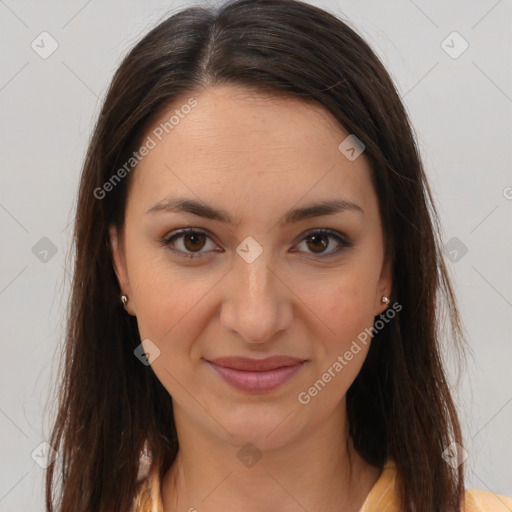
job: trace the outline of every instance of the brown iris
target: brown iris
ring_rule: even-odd
[[[192,252],[202,249],[204,246],[206,235],[202,233],[192,233],[184,236],[183,242],[185,246],[188,250]]]
[[[328,236],[324,235],[312,235],[306,238],[308,239],[308,240],[313,242],[313,246],[310,246],[308,241],[308,246],[311,250],[314,246],[315,250],[312,251],[315,252],[321,252],[328,247]],[[317,251],[316,249],[321,249]]]

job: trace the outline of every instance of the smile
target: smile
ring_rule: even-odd
[[[276,389],[290,379],[302,368],[304,361],[300,361],[294,364],[290,365],[263,371],[255,371],[241,370],[218,365],[210,361],[207,361],[211,368],[228,383],[237,389],[248,392],[268,392]]]

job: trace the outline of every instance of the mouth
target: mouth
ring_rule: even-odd
[[[275,390],[293,377],[303,366],[307,360],[285,356],[274,356],[268,358],[259,360],[240,357],[219,358],[211,360],[206,360],[210,367],[226,382],[237,389],[248,392],[267,392]]]

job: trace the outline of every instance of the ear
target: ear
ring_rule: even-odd
[[[375,301],[374,316],[376,316],[384,312],[389,306],[389,304],[384,304],[381,300],[383,296],[390,298],[393,283],[392,282],[392,267],[390,259],[386,259],[383,265],[377,288],[377,293]]]
[[[126,308],[128,313],[133,316],[135,315],[133,304],[132,295],[127,271],[125,254],[124,249],[124,242],[122,233],[119,233],[116,227],[112,225],[109,228],[109,234],[112,253],[114,270],[118,280],[121,295],[125,295],[129,298]]]

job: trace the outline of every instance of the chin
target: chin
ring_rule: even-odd
[[[259,414],[254,410],[252,414],[247,412],[243,417],[234,418],[224,415],[224,419],[222,422],[223,429],[218,432],[224,441],[236,447],[241,448],[250,443],[261,450],[270,450],[279,448],[291,442],[298,434],[296,431],[297,425],[290,425],[290,419],[295,416],[281,407],[273,413]]]

